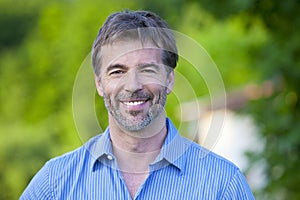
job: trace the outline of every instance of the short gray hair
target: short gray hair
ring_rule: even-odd
[[[111,14],[106,20],[103,25],[100,29],[98,34],[93,44],[92,53],[92,62],[95,74],[98,75],[100,74],[101,57],[101,47],[108,44],[112,44],[117,38],[128,39],[139,39],[142,43],[149,42],[153,43],[157,47],[162,49],[162,61],[164,65],[169,66],[166,68],[175,68],[177,64],[178,58],[178,53],[175,40],[174,35],[172,31],[169,27],[167,23],[157,15],[151,12],[147,11],[130,11],[126,10],[128,11],[124,11]]]

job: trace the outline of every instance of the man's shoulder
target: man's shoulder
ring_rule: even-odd
[[[227,168],[233,171],[237,171],[238,167],[230,161],[227,159],[217,154],[212,151],[213,147],[213,146],[209,147],[205,147],[185,137],[180,134],[172,123],[170,119],[167,119],[168,127],[170,131],[170,133],[173,133],[173,138],[168,142],[172,145],[169,145],[173,148],[169,148],[169,150],[174,152],[174,155],[176,155],[178,159],[183,160],[181,159],[186,160],[188,165],[197,167],[198,171],[199,167],[203,166],[207,169],[210,167],[217,166],[221,168]]]
[[[227,197],[237,199],[254,199],[252,193],[246,180],[244,176],[238,167],[233,163],[227,159],[215,153],[211,150],[200,145],[194,142],[184,142],[189,145],[185,152],[184,156],[185,164],[184,173],[188,180],[193,183],[197,182],[199,185],[203,186],[202,189],[199,189],[199,194],[203,195],[203,190],[209,191],[215,191],[217,196],[222,197]]]
[[[193,142],[191,142],[187,152],[188,156],[187,157],[188,162],[191,162],[198,166],[202,166],[204,165],[208,170],[211,166],[211,168],[215,168],[217,167],[223,169],[221,168],[226,168],[226,170],[229,170],[233,172],[233,173],[239,169],[234,163],[223,157],[222,156],[215,153],[211,150],[197,143]]]
[[[93,162],[91,162],[93,158],[88,148],[90,144],[95,143],[100,136],[96,136],[80,147],[74,150],[53,158],[46,162],[46,163],[39,171],[34,177],[23,193],[20,199],[54,199],[56,195],[64,195],[69,188],[67,188],[79,182],[78,174],[82,174],[87,175],[91,168],[88,166],[91,166]],[[59,199],[59,197],[56,198]]]
[[[191,177],[190,180],[205,184],[211,187],[222,188],[226,188],[230,183],[230,181],[234,179],[240,173],[240,169],[234,164],[230,161],[223,157],[215,153],[207,148],[205,148],[198,144],[193,142],[192,141],[189,147],[186,152],[186,156],[185,173],[188,177]]]
[[[85,151],[84,145],[81,146],[75,149],[62,154],[52,158],[46,163],[52,165],[57,165],[61,163],[66,163],[75,162],[82,158],[82,155],[84,155]]]
[[[89,147],[97,141],[102,135],[103,134],[100,134],[96,136],[90,139],[90,140],[79,147],[71,151],[65,153],[61,155],[55,157],[49,160],[46,164],[47,165],[49,169],[51,169],[55,171],[60,170],[67,170],[82,166],[79,164],[87,164],[88,161],[92,158]]]

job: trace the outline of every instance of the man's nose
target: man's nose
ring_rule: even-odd
[[[126,77],[124,79],[124,89],[129,92],[133,92],[139,90],[141,90],[143,87],[143,85],[140,79],[141,78],[138,74],[137,72],[133,71],[129,71],[126,75]]]

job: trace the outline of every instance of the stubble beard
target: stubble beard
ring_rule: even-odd
[[[106,108],[113,117],[122,128],[130,132],[137,132],[145,128],[164,111],[165,105],[166,104],[167,88],[163,88],[158,94],[156,99],[154,99],[153,95],[152,95],[148,93],[143,93],[140,97],[146,97],[144,96],[150,97],[151,104],[150,107],[149,111],[143,116],[143,111],[130,111],[126,114],[131,116],[126,117],[123,113],[122,114],[119,108],[120,103],[119,99],[129,95],[137,97],[139,98],[139,94],[125,94],[127,95],[121,94],[118,95],[114,98],[110,97],[104,94],[104,100]]]

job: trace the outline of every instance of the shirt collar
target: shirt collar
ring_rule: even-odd
[[[150,165],[150,171],[157,170],[170,164],[174,166],[183,172],[185,165],[186,159],[183,155],[187,149],[191,145],[191,141],[188,140],[180,135],[175,127],[169,118],[166,119],[166,124],[168,132],[160,153],[157,157],[155,161]],[[114,160],[115,158],[112,152],[112,145],[110,139],[110,129],[108,128],[103,132],[105,133],[99,135],[92,139],[86,144],[86,148],[88,149],[92,156],[92,164],[93,168],[97,161],[100,161],[104,163],[109,163],[107,159]]]
[[[168,133],[164,142],[160,153],[157,157],[155,161],[150,167],[153,167],[154,170],[157,169],[164,167],[170,164],[174,166],[180,170],[182,173],[184,169],[186,161],[186,156],[183,156],[186,151],[191,144],[191,141],[181,136],[180,134],[172,122],[168,117],[166,120],[167,130],[168,128]]]
[[[111,159],[115,159],[115,158],[112,153],[112,147],[110,139],[110,135],[109,133],[110,131],[108,127],[104,132],[103,134],[100,134],[91,139],[85,144],[85,148],[88,150],[92,157],[91,159],[92,161],[92,168],[94,171],[94,167],[97,161],[102,161],[105,165],[105,163],[109,164],[107,160],[108,159],[113,160]]]

